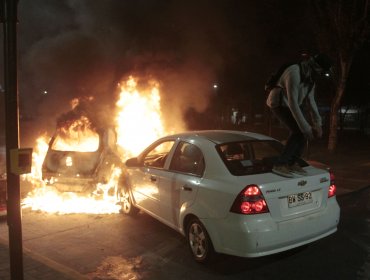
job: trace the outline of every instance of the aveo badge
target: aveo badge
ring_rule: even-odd
[[[298,186],[302,186],[302,187],[306,185],[307,183],[307,181],[306,180],[302,180],[298,182]]]

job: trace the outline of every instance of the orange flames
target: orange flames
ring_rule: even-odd
[[[115,127],[117,135],[117,144],[120,149],[122,163],[129,157],[135,156],[153,141],[167,133],[164,128],[161,112],[159,87],[157,82],[149,82],[147,88],[138,90],[137,79],[131,76],[125,82],[119,85],[120,91],[116,105],[117,111],[115,115]],[[50,213],[66,214],[71,213],[118,213],[120,208],[117,204],[117,190],[118,182],[122,172],[120,168],[114,166],[111,176],[107,182],[97,184],[95,191],[91,194],[83,196],[75,193],[67,192],[61,193],[46,185],[42,180],[41,168],[48,148],[48,138],[45,134],[37,139],[36,148],[34,148],[32,173],[22,177],[35,187],[22,202],[24,208],[29,208]],[[96,151],[99,146],[99,138],[91,126],[90,120],[83,116],[62,129],[61,137],[54,142],[52,148],[56,150],[85,152]],[[72,109],[76,106],[77,100],[72,100]],[[66,158],[66,165],[69,165]]]
[[[154,82],[151,83],[152,85],[148,90],[139,92],[137,88],[137,81],[132,77],[130,77],[125,84],[120,86],[121,90],[118,101],[116,104],[119,111],[116,118],[118,139],[117,144],[128,154],[125,156],[131,156],[136,155],[149,144],[164,134],[163,124],[161,119],[160,100],[158,85]]]
[[[59,137],[56,138],[51,148],[55,150],[66,151],[92,152],[97,150],[99,146],[99,137],[97,133],[91,128],[91,122],[86,116],[82,116],[71,124],[67,127],[61,127],[60,130]]]

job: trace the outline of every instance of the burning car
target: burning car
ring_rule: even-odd
[[[31,183],[31,190],[22,202],[22,207],[38,211],[63,214],[72,213],[119,213],[120,208],[118,191],[125,177],[125,166],[120,162],[136,154],[153,141],[162,135],[167,134],[161,113],[159,83],[152,79],[147,80],[129,76],[126,81],[122,80],[118,85],[117,97],[118,101],[111,99],[104,100],[100,97],[98,100],[91,96],[82,96],[71,100],[69,110],[59,115],[56,120],[56,131],[51,138],[48,130],[37,138],[33,154],[32,174],[25,176],[25,180]],[[177,130],[182,126],[171,120],[171,130]]]
[[[116,134],[113,128],[93,129],[76,129],[76,127],[71,127],[67,133],[64,129],[57,129],[54,135],[49,142],[49,147],[42,166],[42,179],[48,186],[54,186],[59,192],[73,192],[86,193],[95,190],[98,183],[104,184],[108,182],[115,167],[121,167],[121,161],[117,151],[116,140]]]

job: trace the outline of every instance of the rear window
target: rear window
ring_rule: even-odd
[[[271,171],[273,164],[282,151],[283,146],[280,142],[271,140],[262,140],[260,141],[255,141],[233,142],[221,144],[216,147],[220,155],[231,174],[238,176],[262,173]]]
[[[91,130],[84,131],[73,131],[73,133],[64,133],[60,132],[56,134],[54,140],[51,145],[51,150],[62,151],[87,152],[94,152],[98,150],[100,142],[99,134]]]

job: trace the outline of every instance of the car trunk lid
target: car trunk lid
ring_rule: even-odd
[[[290,219],[300,215],[308,214],[314,211],[318,211],[326,206],[328,195],[328,190],[330,183],[330,173],[324,170],[311,167],[306,167],[307,175],[305,176],[296,176],[293,178],[286,178],[273,174],[269,177],[274,179],[269,182],[264,183],[260,185],[261,190],[264,196],[270,211],[271,216],[277,221]]]

